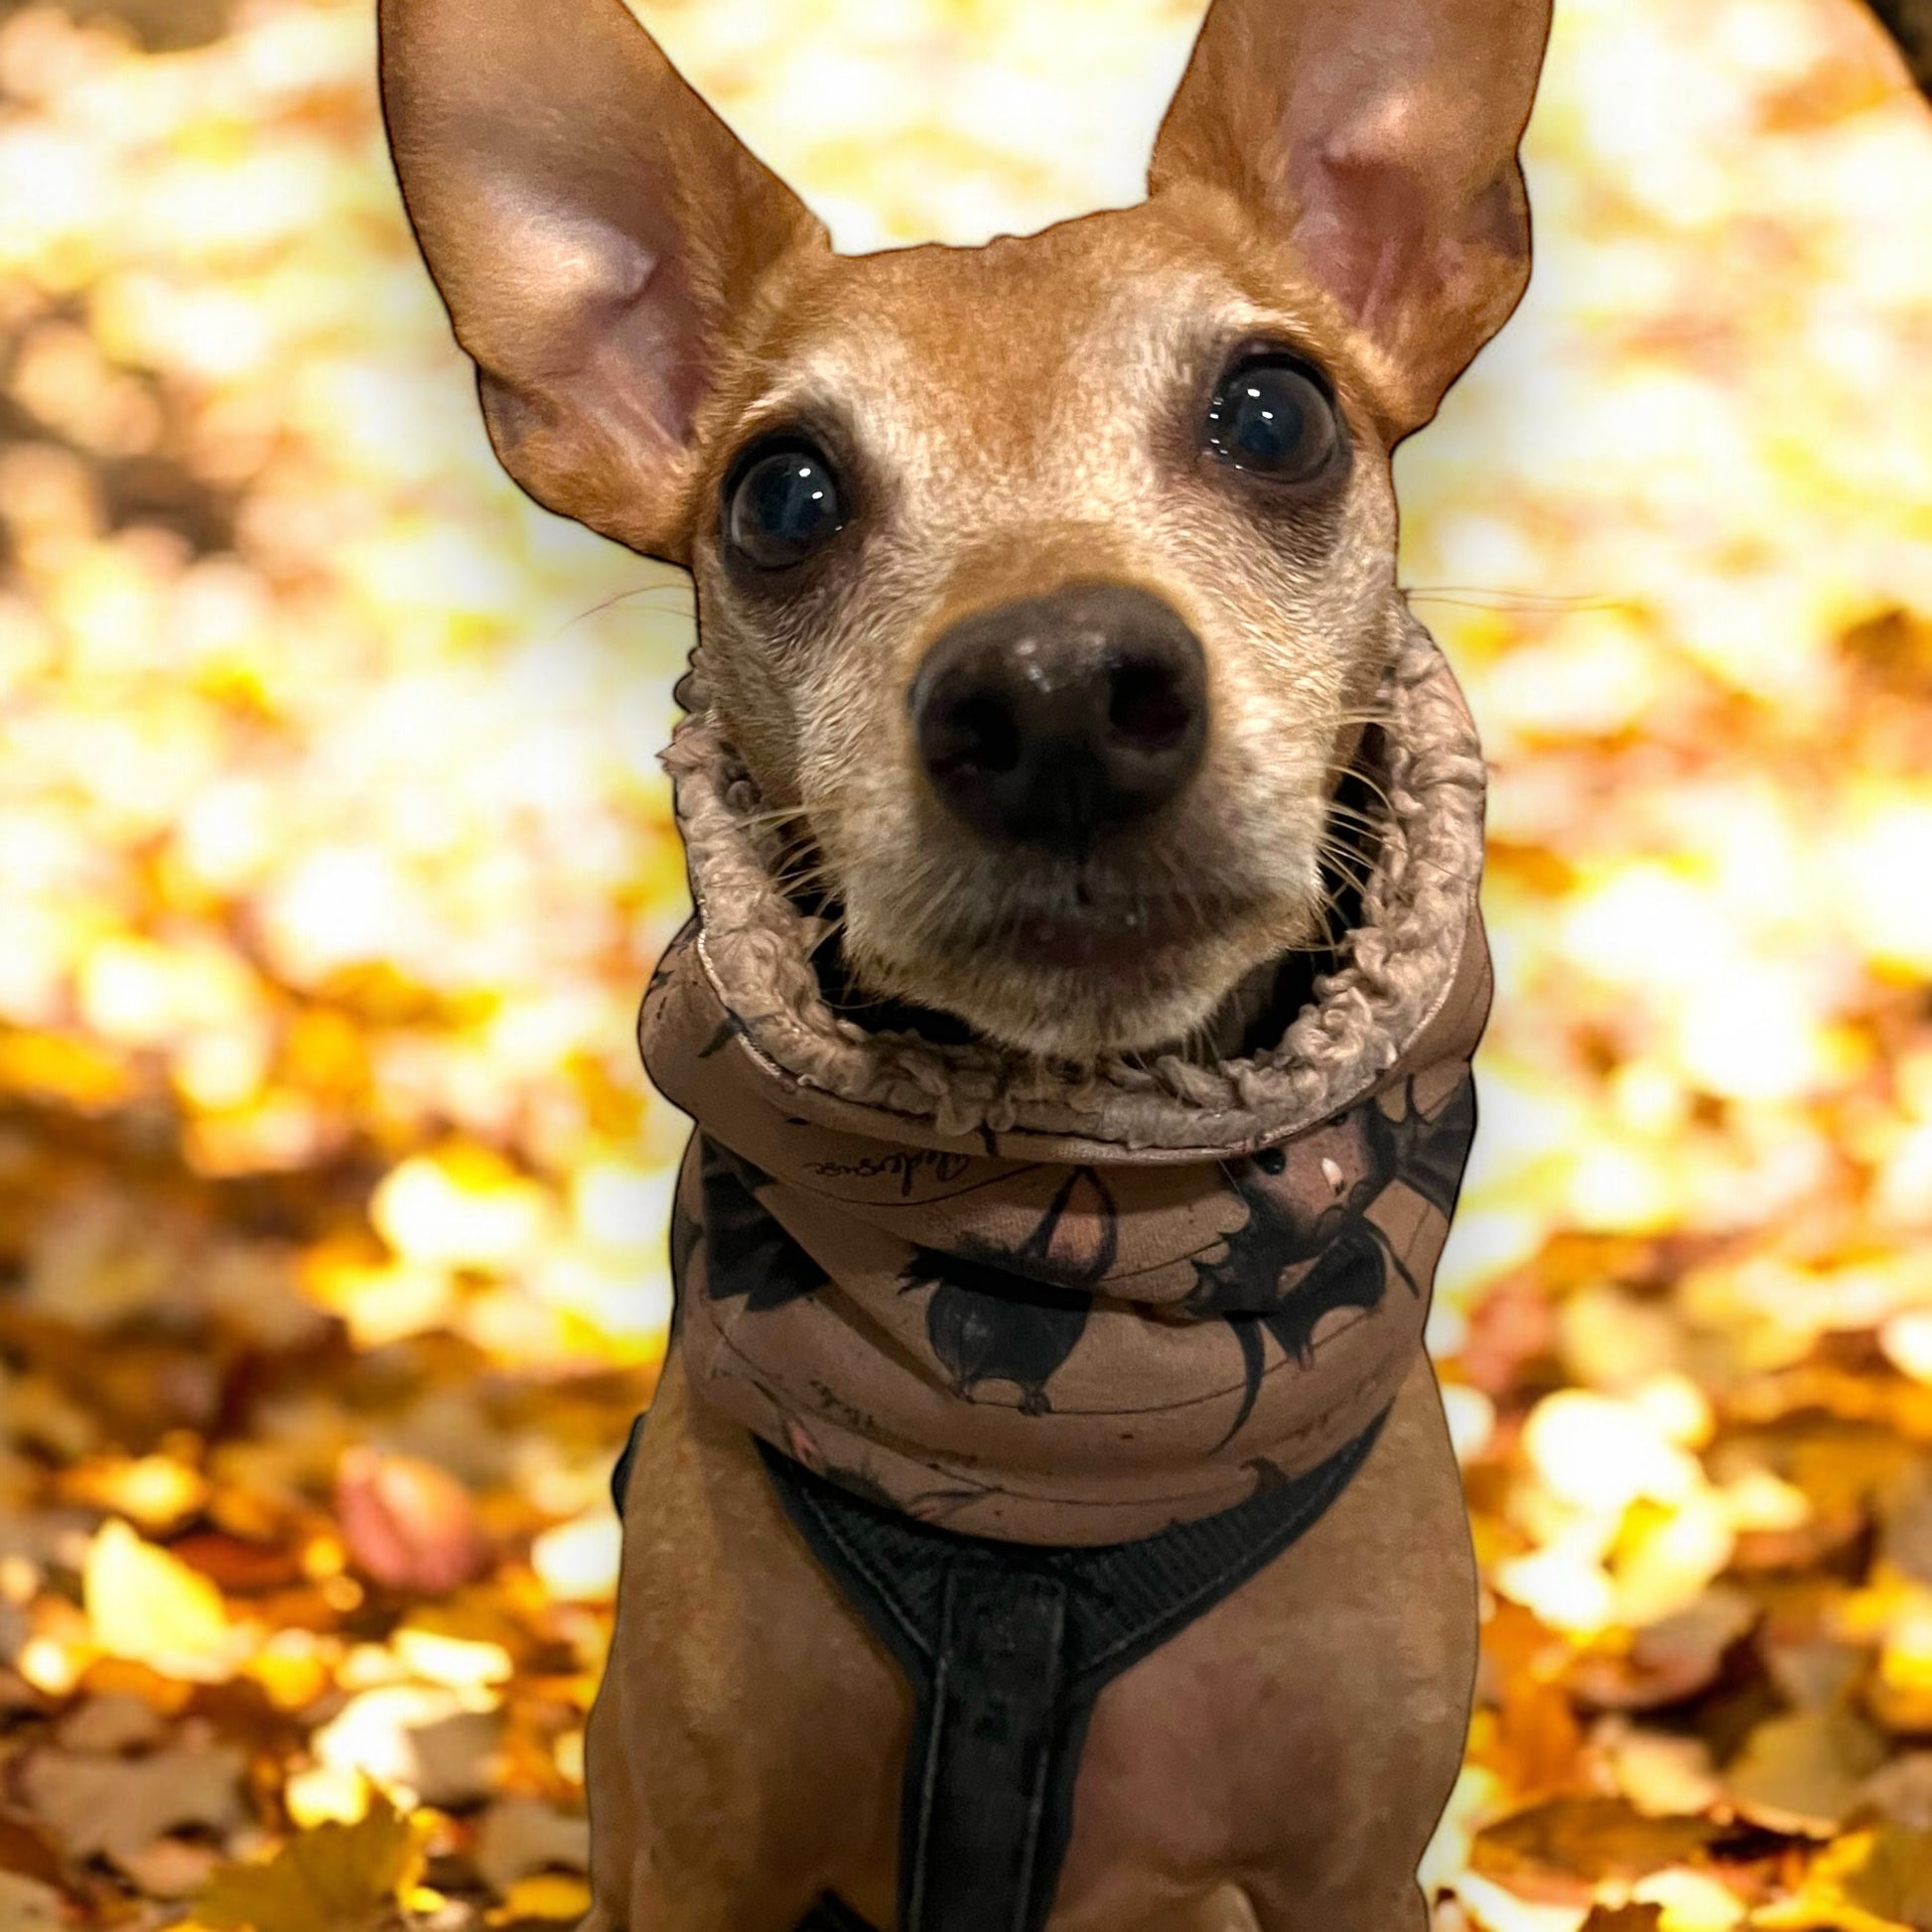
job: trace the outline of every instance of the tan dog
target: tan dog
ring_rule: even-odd
[[[412,222],[480,379],[491,439],[510,474],[540,502],[695,575],[712,705],[759,792],[788,819],[843,929],[842,969],[866,996],[955,1017],[980,1037],[1064,1062],[1175,1044],[1210,1056],[1241,1036],[1273,962],[1317,938],[1334,788],[1368,722],[1399,610],[1389,457],[1513,309],[1528,278],[1528,217],[1516,157],[1547,36],[1548,0],[1216,0],[1155,152],[1148,202],[981,247],[835,256],[818,221],[724,128],[616,0],[382,0],[384,106]],[[1427,1920],[1414,1872],[1457,1770],[1475,1660],[1475,1584],[1456,1472],[1430,1367],[1420,1354],[1361,1472],[1301,1542],[1102,1691],[1079,1766],[1051,1932],[1378,1932]],[[790,1932],[828,1890],[879,1927],[894,1922],[900,1785],[913,1702],[891,1660],[786,1521],[746,1431],[698,1402],[675,1347],[634,1468],[617,1645],[589,1739],[596,1932]]]

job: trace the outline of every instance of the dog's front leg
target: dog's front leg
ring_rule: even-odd
[[[679,1359],[673,1354],[633,1459],[626,1488],[623,1562],[612,1654],[586,1742],[595,1905],[581,1932],[792,1932],[821,1892],[833,1889],[877,1926],[892,1923],[900,1770],[911,1723],[911,1695],[896,1668],[815,1564],[780,1509],[748,1436],[692,1402]]]
[[[1477,1658],[1478,1586],[1456,1461],[1431,1366],[1419,1356],[1368,1459],[1322,1518],[1269,1566],[1109,1685],[1098,1698],[1076,1788],[1073,1830],[1053,1932],[1186,1932],[1223,1925],[1236,1932],[1425,1932],[1429,1912],[1414,1875],[1459,1770]],[[1144,1901],[1166,1897],[1166,1917],[1152,1914]]]

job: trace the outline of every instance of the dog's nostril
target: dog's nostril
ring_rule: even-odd
[[[967,694],[955,701],[928,740],[924,753],[929,765],[961,773],[974,770],[992,774],[1011,772],[1019,764],[1023,751],[1021,731],[1010,704],[1000,697],[986,694]]]
[[[1114,735],[1140,751],[1161,752],[1182,741],[1193,722],[1194,708],[1171,664],[1143,660],[1118,663],[1112,673],[1107,719]]]
[[[984,611],[953,625],[929,649],[908,695],[918,758],[937,796],[955,815],[990,837],[1070,852],[1086,849],[1097,835],[1153,813],[1182,790],[1200,764],[1206,734],[1205,666],[1199,643],[1175,612],[1158,598],[1124,586],[1091,583]]]

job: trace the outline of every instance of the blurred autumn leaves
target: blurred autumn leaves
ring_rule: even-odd
[[[683,584],[533,511],[496,474],[382,160],[363,0],[257,0],[226,8],[13,8],[0,21],[0,1925],[526,1926],[570,1920],[583,1904],[582,1726],[607,1644],[617,1539],[604,1482],[663,1345],[667,1186],[683,1123],[647,1096],[629,1044],[635,998],[683,903],[658,751],[690,625]],[[1401,464],[1407,581],[1466,679],[1495,770],[1488,899],[1500,994],[1481,1068],[1483,1124],[1435,1327],[1487,1584],[1484,1668],[1467,1768],[1429,1867],[1444,1923],[1516,1931],[1932,1926],[1932,123],[1868,19],[1843,0],[1565,0],[1529,152],[1540,265],[1526,308]],[[965,241],[1127,199],[1199,11],[1177,0],[657,1],[643,11],[687,69],[857,248],[926,235]]]

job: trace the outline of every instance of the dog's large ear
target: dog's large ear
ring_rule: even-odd
[[[1265,232],[1286,237],[1365,342],[1390,432],[1398,438],[1431,419],[1448,387],[1517,305],[1529,276],[1529,216],[1517,151],[1530,112],[1549,29],[1550,0],[1214,0],[1158,140],[1149,181],[1155,195],[1187,181],[1230,192]]]
[[[538,501],[643,553],[686,561],[691,424],[708,382],[717,331],[765,270],[794,246],[827,246],[822,226],[689,87],[619,0],[380,0],[381,77],[385,119],[409,216],[461,343],[479,367],[482,404],[493,446],[510,475]]]

